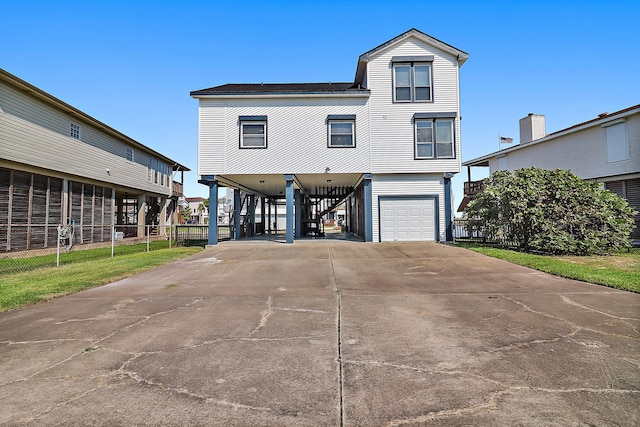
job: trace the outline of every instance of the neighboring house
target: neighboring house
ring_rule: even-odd
[[[469,181],[465,184],[465,198],[458,210],[462,211],[470,199],[482,189],[482,181],[471,181],[470,167],[489,167],[489,173],[501,170],[513,170],[533,166],[544,169],[565,169],[586,180],[600,182],[607,189],[625,198],[635,210],[640,211],[640,104],[612,113],[604,113],[595,118],[547,135],[545,127],[545,116],[532,114],[520,120],[520,144],[462,163],[468,168]],[[632,234],[632,239],[640,241],[640,215],[635,215],[636,227]]]
[[[346,229],[367,241],[424,240],[440,241],[451,240],[451,177],[460,170],[460,138],[459,69],[469,55],[414,28],[361,55],[358,59],[354,81],[343,83],[229,84],[191,92],[192,97],[199,100],[198,172],[202,183],[209,186],[211,194],[216,195],[218,186],[234,188],[234,219],[235,239],[240,237],[240,212],[248,206],[250,223],[270,224],[269,206],[279,203],[286,206],[286,241],[291,244],[295,238],[314,233],[318,222],[346,200]],[[252,218],[259,204],[262,218]],[[214,236],[218,233],[212,229],[208,235]]]
[[[173,181],[173,172],[190,170],[183,166],[4,70],[0,69],[0,251],[10,251],[54,247],[57,243],[57,226],[73,224],[75,242],[88,244],[111,240],[114,224],[126,236],[144,235],[144,225],[164,225],[175,206],[176,199],[182,192],[182,184]]]
[[[204,204],[206,199],[202,197],[186,197],[187,206],[190,211],[190,219],[191,223],[196,224],[200,224],[202,225],[208,223],[209,214],[209,210]]]

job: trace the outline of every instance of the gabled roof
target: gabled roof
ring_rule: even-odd
[[[546,135],[544,137],[497,151],[468,161],[462,162],[462,166],[489,166],[488,162],[491,158],[521,149],[549,141],[559,137],[586,129],[591,127],[598,126],[612,120],[625,117],[634,114],[640,113],[640,104],[611,113],[605,113],[601,114],[597,117]]]
[[[174,171],[190,171],[190,169],[182,165],[154,150],[146,146],[122,133],[63,101],[12,74],[1,68],[0,69],[0,81],[4,81],[13,86],[66,113],[78,117],[82,119],[106,133],[134,147],[150,154],[167,163],[172,164]]]
[[[352,82],[324,82],[320,83],[276,83],[266,84],[262,83],[254,84],[227,84],[206,89],[197,90],[190,93],[191,97],[197,97],[209,95],[218,96],[273,94],[333,94],[338,93],[342,94],[353,93],[368,94],[368,90],[355,87]]]
[[[388,41],[360,55],[356,71],[355,84],[362,83],[367,64],[371,56],[372,56],[400,42],[409,38],[414,37],[443,51],[447,52],[457,57],[459,68],[468,59],[469,54],[456,48],[414,28],[413,28],[399,35]]]

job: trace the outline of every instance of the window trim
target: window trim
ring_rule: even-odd
[[[133,163],[135,160],[135,152],[133,148],[128,146],[126,147],[125,148],[125,160],[128,162]],[[129,158],[129,153],[131,153],[131,158]]]
[[[268,149],[268,133],[267,116],[239,116],[238,125],[239,123],[239,149]],[[244,125],[257,125],[255,124],[263,125],[264,129],[264,142],[263,146],[244,146],[244,136],[243,129]]]
[[[414,138],[414,160],[445,160],[456,159],[456,123],[457,113],[415,113],[413,118]],[[432,142],[431,140],[433,156],[428,157],[418,156],[418,122],[428,122],[432,123]],[[437,123],[449,122],[451,127],[451,156],[438,156],[437,141]]]
[[[397,56],[392,58],[391,64],[392,72],[392,103],[434,103],[433,74],[433,56]],[[409,81],[410,96],[409,100],[397,100],[396,69],[398,67],[405,67],[408,66],[410,70],[409,74],[410,82]],[[429,79],[428,86],[418,86],[421,88],[429,88],[429,100],[420,100],[416,99],[416,89],[415,68],[417,66],[427,66],[429,70]],[[408,86],[398,86],[401,88],[405,88]]]
[[[327,126],[327,148],[356,148],[356,115],[328,115],[326,120]],[[347,123],[351,124],[351,145],[332,145],[331,140],[332,135],[331,128],[333,123]]]

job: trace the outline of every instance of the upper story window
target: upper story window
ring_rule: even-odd
[[[70,137],[74,138],[75,139],[80,139],[80,127],[78,124],[72,123],[70,125]]]
[[[393,73],[393,98],[394,102],[428,102],[432,101],[432,68],[433,56],[408,56],[404,57],[392,57]]]
[[[267,116],[239,116],[240,134],[240,148],[267,148]]]
[[[454,131],[454,121],[455,113],[416,113],[414,116],[415,159],[438,159],[455,158]]]
[[[329,115],[327,119],[328,131],[328,148],[336,148],[355,147],[355,115]]]
[[[134,160],[134,152],[133,148],[129,147],[126,147],[126,160],[130,162],[133,162]]]
[[[624,121],[615,121],[610,123],[606,123],[602,125],[605,131],[606,143],[607,163],[629,160],[629,146],[627,136],[626,125]]]

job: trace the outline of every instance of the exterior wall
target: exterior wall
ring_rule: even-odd
[[[367,98],[337,98],[303,98],[200,100],[199,119],[199,160],[198,171],[199,175],[216,174],[278,174],[295,173],[300,174],[323,173],[328,165],[333,173],[361,173],[369,170],[369,131]],[[239,149],[239,116],[267,115],[267,149]],[[355,130],[355,148],[327,148],[327,115],[356,115]]]
[[[437,196],[439,209],[438,218],[439,239],[444,240],[445,225],[444,198],[444,180],[442,176],[438,174],[374,174],[372,180],[373,242],[380,242],[380,231],[379,196]]]
[[[13,88],[4,82],[0,82],[0,158],[67,174],[79,176],[153,193],[169,195],[170,174],[167,170],[168,165],[163,165],[164,178],[158,174],[157,185],[154,175],[148,171],[148,161],[153,158],[152,167],[156,160],[148,153],[135,148],[100,130],[78,117],[72,116]],[[80,125],[80,140],[69,137],[71,122]],[[128,146],[133,149],[133,162],[126,160]]]
[[[368,87],[371,91],[370,103],[371,137],[371,173],[382,173],[459,172],[461,167],[459,114],[458,63],[456,57],[414,38],[410,38],[389,49],[384,50],[370,60],[367,67],[367,75]],[[414,160],[414,136],[413,113],[457,112],[457,117],[455,121],[455,158],[438,160]],[[434,55],[432,69],[433,89],[432,102],[393,103],[392,65],[391,61],[393,56],[412,56],[415,55]]]
[[[640,114],[636,114],[627,118],[626,125],[629,148],[629,160],[608,163],[607,158],[605,128],[599,125],[527,147],[506,154],[506,170],[512,170],[534,166],[545,169],[569,169],[575,174],[585,179],[594,179],[631,174],[640,173]],[[489,163],[491,173],[503,169],[504,159],[493,157]]]

